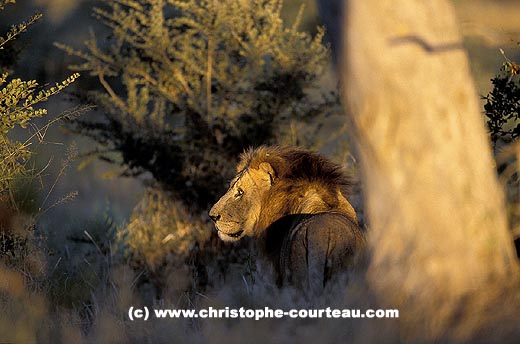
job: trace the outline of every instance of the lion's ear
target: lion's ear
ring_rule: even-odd
[[[275,172],[271,165],[270,164],[266,162],[263,162],[259,164],[259,170],[262,172],[266,173],[269,179],[269,182],[271,186],[274,182],[275,176]]]

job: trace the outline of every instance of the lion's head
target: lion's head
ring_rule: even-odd
[[[272,185],[274,172],[271,166],[267,163],[262,163],[256,168],[247,168],[239,172],[237,176],[231,181],[230,186],[228,190],[213,207],[210,212],[210,217],[215,221],[215,225],[219,236],[222,240],[229,241],[237,240],[246,235],[252,235],[255,226],[259,219],[262,206],[261,201],[268,192]]]
[[[285,215],[294,214],[312,214],[322,212],[336,212],[341,213],[356,221],[355,211],[345,197],[344,193],[350,182],[338,166],[319,154],[292,147],[262,146],[255,149],[251,149],[242,154],[237,169],[237,175],[231,182],[228,190],[212,208],[209,214],[214,222],[220,238],[226,241],[235,241],[247,235],[252,236],[260,236],[268,226]]]

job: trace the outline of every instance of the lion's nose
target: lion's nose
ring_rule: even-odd
[[[217,203],[211,208],[208,215],[214,222],[218,221],[221,217],[219,213],[221,212],[217,209]]]
[[[215,215],[210,213],[209,216],[214,222],[218,221],[219,220],[221,216],[219,215]]]

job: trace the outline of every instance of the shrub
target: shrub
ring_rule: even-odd
[[[490,131],[492,143],[496,147],[498,142],[508,143],[517,139],[520,135],[520,80],[518,76],[520,68],[515,62],[510,60],[506,57],[506,61],[501,68],[501,72],[492,79],[493,88],[491,92],[483,98],[486,102],[484,106],[485,114]]]
[[[95,10],[96,16],[112,30],[108,43],[100,44],[94,36],[86,43],[86,51],[77,51],[68,46],[58,45],[68,52],[83,59],[84,63],[73,68],[79,71],[87,71],[98,78],[104,90],[90,93],[90,97],[104,111],[102,120],[75,121],[75,130],[94,139],[104,147],[99,150],[101,158],[124,167],[123,175],[136,176],[148,172],[163,189],[168,190],[191,211],[204,211],[222,192],[227,178],[232,175],[232,167],[239,153],[248,146],[276,142],[308,145],[313,132],[303,130],[301,123],[338,110],[337,95],[322,93],[318,81],[327,63],[328,51],[322,44],[323,29],[314,37],[297,29],[301,13],[291,27],[286,27],[280,17],[282,0],[216,1],[184,0],[117,0],[105,2],[107,6]]]
[[[28,148],[31,140],[39,135],[32,135],[28,141],[21,143],[10,140],[6,135],[16,124],[25,129],[31,119],[47,114],[47,109],[34,107],[38,104],[47,100],[75,81],[79,77],[79,73],[75,73],[64,81],[46,89],[41,88],[35,80],[23,81],[18,78],[9,79],[9,72],[1,72],[0,77],[0,201],[6,201],[10,186],[16,176],[24,173],[24,164],[32,154]],[[17,25],[13,25],[5,38],[0,36],[0,50],[9,42],[15,39],[29,27],[41,18],[41,14],[35,14],[27,21]],[[8,3],[14,3],[14,0],[0,0],[0,10]]]
[[[186,257],[193,245],[191,238],[195,237],[198,238],[198,228],[193,228],[188,215],[167,195],[159,191],[150,191],[139,203],[135,209],[129,223],[124,230],[118,231],[118,238],[125,243],[134,261],[143,261],[145,265],[150,266],[153,270],[160,265],[165,255],[163,251],[174,253],[176,257],[181,258]]]

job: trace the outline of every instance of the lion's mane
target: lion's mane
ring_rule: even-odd
[[[255,229],[257,235],[283,216],[294,214],[314,214],[324,212],[335,212],[343,214],[357,223],[355,211],[345,198],[352,186],[352,180],[344,173],[342,168],[320,154],[304,150],[297,147],[261,146],[255,149],[249,149],[241,155],[237,170],[239,174],[249,168],[257,169],[262,162],[267,162],[274,168],[276,181],[266,197],[262,200],[262,213]]]

